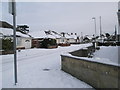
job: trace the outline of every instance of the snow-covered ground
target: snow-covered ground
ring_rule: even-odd
[[[67,47],[59,47],[55,49],[31,49],[21,50],[21,52],[17,52],[18,66],[18,83],[15,87],[14,83],[13,62],[13,55],[1,55],[0,58],[3,58],[1,59],[0,60],[0,64],[2,64],[2,70],[0,67],[0,78],[2,73],[2,81],[0,84],[0,85],[3,84],[0,87],[5,88],[92,88],[92,87],[85,83],[64,72],[61,69],[61,59],[60,54],[63,53],[68,52],[82,48],[88,46],[92,45],[90,44],[82,44],[80,45],[74,45]]]
[[[105,47],[107,46],[101,46],[99,51],[98,49],[94,54],[94,55],[93,59],[102,60],[103,62],[107,61],[105,62],[111,63],[109,62],[116,64],[114,63],[118,64],[119,57],[117,56],[119,56],[118,49],[119,47],[120,49],[120,46],[111,46]]]

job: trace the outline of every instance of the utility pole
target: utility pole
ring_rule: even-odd
[[[100,18],[100,36],[102,40],[102,31],[101,20],[101,15]]]
[[[15,0],[10,0],[9,5],[9,13],[13,15],[13,46],[14,44],[13,48],[14,50],[13,49],[14,53],[14,74],[15,86],[17,83],[17,59],[16,46],[16,5]]]

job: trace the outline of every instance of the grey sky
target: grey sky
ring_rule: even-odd
[[[52,2],[34,2],[36,3],[30,2],[24,2],[22,3],[18,2],[17,5],[17,24],[25,24],[29,25],[30,29],[30,32],[42,30],[54,30],[60,32],[64,31],[65,32],[77,32],[79,35],[82,31],[84,35],[85,34],[89,34],[92,35],[94,32],[94,22],[92,19],[92,17],[96,17],[97,23],[97,34],[99,34],[99,16],[103,17],[102,18],[102,29],[104,33],[106,32],[113,33],[114,31],[114,27],[117,23],[117,15],[118,3],[116,2],[56,2],[58,3]],[[2,20],[8,21],[8,22],[12,23],[12,15],[8,14],[8,3],[3,3],[2,6]]]

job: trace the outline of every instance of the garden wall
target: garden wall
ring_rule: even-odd
[[[73,54],[71,55],[64,55],[66,54],[62,55],[61,56],[61,65],[62,65],[61,69],[66,72],[81,80],[82,80],[95,88],[118,88],[120,85],[119,81],[118,80],[120,77],[118,73],[120,73],[120,67],[115,65],[105,64],[97,62],[93,62],[88,60],[83,59],[85,58],[79,57],[80,58],[73,56],[71,56],[77,54],[76,56],[78,56],[78,54],[77,52],[81,53],[81,52],[79,49],[78,51],[70,52]]]

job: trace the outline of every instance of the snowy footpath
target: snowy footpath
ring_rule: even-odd
[[[73,45],[66,47],[59,47],[55,49],[31,49],[21,50],[21,52],[17,52],[18,66],[18,84],[16,85],[14,85],[14,79],[13,62],[13,54],[11,55],[1,55],[0,58],[0,63],[2,66],[2,70],[0,66],[0,80],[2,76],[2,79],[0,83],[1,86],[0,87],[5,88],[92,88],[91,86],[77,79],[61,70],[61,56],[60,58],[61,53],[65,53],[66,52],[75,50],[88,46],[92,45],[90,44],[82,44],[80,45]]]

